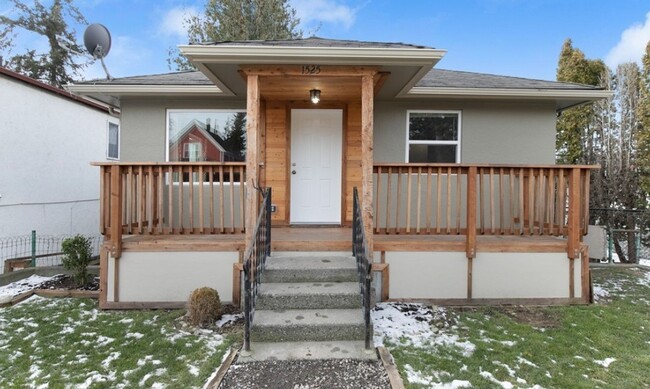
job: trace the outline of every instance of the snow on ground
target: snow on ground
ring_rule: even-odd
[[[447,333],[443,330],[437,333],[431,327],[434,312],[428,307],[422,304],[398,303],[378,303],[371,313],[374,329],[374,346],[384,345],[384,340],[394,344],[402,344],[423,347],[428,345],[451,346],[457,348],[465,356],[470,356],[477,346],[468,341],[461,341],[458,335]],[[436,313],[444,318],[446,311],[442,308],[437,308]]]
[[[8,296],[13,297],[25,292],[38,288],[42,284],[47,281],[54,279],[59,276],[45,277],[37,275],[32,275],[29,277],[0,287],[0,301],[3,297]]]
[[[594,362],[606,368],[608,368],[610,364],[616,361],[616,359],[614,358],[606,358],[603,360],[594,360]]]
[[[647,266],[650,267],[650,259],[639,259],[639,264],[643,266]]]
[[[219,328],[226,326],[237,321],[241,319],[243,319],[243,314],[225,314],[216,322],[216,326]]]

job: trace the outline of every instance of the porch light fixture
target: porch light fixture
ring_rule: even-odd
[[[318,104],[320,100],[321,91],[317,89],[314,89],[310,90],[310,99],[313,104]]]

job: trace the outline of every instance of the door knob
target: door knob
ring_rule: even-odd
[[[296,170],[292,170],[292,172],[291,173],[295,175],[296,174]]]

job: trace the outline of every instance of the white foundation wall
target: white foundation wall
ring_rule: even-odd
[[[569,260],[565,253],[478,253],[473,262],[473,298],[505,299],[526,298],[569,298]],[[575,297],[581,297],[580,288],[580,261],[576,260],[574,265],[575,287]]]
[[[440,299],[467,298],[467,260],[463,252],[386,252],[386,262],[389,266],[389,274],[390,278],[389,295],[390,299],[428,299],[433,298]]]
[[[239,252],[135,252],[123,251],[118,266],[119,275],[118,284],[119,302],[186,302],[194,289],[206,286],[216,289],[222,302],[232,302],[233,264],[238,262]],[[109,257],[107,277],[107,302],[114,302],[115,268],[115,261],[114,257]]]
[[[569,260],[565,253],[479,253],[473,261],[472,288],[472,299],[484,299],[569,298]],[[467,299],[467,269],[468,261],[464,252],[386,252],[385,257],[388,264],[390,281],[389,292],[390,299]],[[574,265],[574,291],[576,299],[581,297],[581,271],[580,260],[576,259]]]

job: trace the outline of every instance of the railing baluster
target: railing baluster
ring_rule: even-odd
[[[446,182],[447,186],[446,205],[447,203],[446,212],[446,233],[450,235],[451,221],[451,203],[452,189],[451,174],[452,176],[451,170],[451,166],[447,167]]]
[[[395,229],[395,233],[399,235],[400,216],[400,212],[402,201],[401,203],[402,193],[402,171],[401,167],[397,167],[397,185],[396,206]]]
[[[199,179],[198,185],[199,195],[199,211],[198,209],[199,215],[199,233],[202,234],[204,233],[204,203],[203,199],[204,193],[204,173],[203,166],[201,165],[197,168],[199,169],[198,173]]]
[[[411,227],[411,205],[412,195],[411,191],[412,181],[412,170],[410,166],[407,169],[407,193],[406,216],[406,233],[409,234]]]
[[[462,170],[460,167],[456,167],[456,234],[461,234],[461,223],[462,205],[461,201],[462,193],[461,194],[462,188]]]
[[[382,180],[382,168],[377,166],[376,194],[375,205],[375,233],[380,233],[380,211],[381,209],[380,204],[383,198],[381,190]]]
[[[390,233],[391,210],[392,204],[391,204],[392,182],[392,168],[390,167],[388,168],[387,181],[387,195],[386,218],[386,234]]]
[[[224,197],[224,166],[219,166],[219,187],[220,191],[219,195],[220,209],[219,207],[220,217],[220,231],[222,234],[225,233],[225,220]]]
[[[189,191],[188,196],[188,204],[189,232],[190,234],[194,233],[195,224],[194,223],[194,216],[195,212],[194,205],[194,165],[190,165],[188,168],[188,187]]]
[[[431,233],[431,226],[432,198],[431,200],[432,194],[432,171],[431,167],[427,167],[427,183],[426,206],[426,233],[429,234]]]
[[[442,170],[439,166],[437,170],[436,185],[436,224],[435,228],[436,234],[440,234],[441,216],[441,185],[442,187],[441,180]]]
[[[416,226],[416,234],[420,234],[421,220],[421,203],[422,199],[421,192],[422,192],[421,185],[422,167],[418,167],[417,186],[417,193]]]
[[[208,170],[209,177],[210,199],[209,211],[210,213],[210,234],[214,234],[215,230],[215,226],[214,201],[215,203],[214,196],[214,167],[209,165]]]
[[[235,233],[235,215],[234,210],[235,206],[234,197],[235,197],[234,190],[234,169],[231,165],[229,168],[229,173],[230,195],[230,219],[231,233]],[[252,191],[255,188],[251,188]]]

